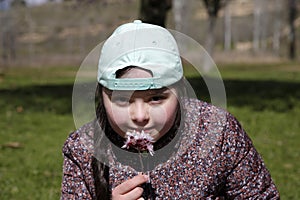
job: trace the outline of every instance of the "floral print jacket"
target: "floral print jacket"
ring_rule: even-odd
[[[237,120],[230,114],[222,109],[196,99],[190,99],[185,107],[184,118],[182,121],[182,130],[175,135],[179,137],[175,145],[169,145],[172,152],[167,159],[159,159],[167,150],[163,148],[155,153],[158,162],[149,171],[151,182],[151,187],[155,195],[155,199],[267,199],[279,199],[279,193],[261,157],[254,147],[251,141]],[[88,123],[76,131],[70,134],[63,147],[64,162],[63,165],[63,176],[61,192],[61,199],[95,199],[95,188],[91,162],[93,154],[92,141],[86,135],[92,136],[94,129],[92,123]],[[125,180],[138,174],[138,170],[126,163],[121,162],[122,158],[118,159],[112,147],[110,154],[110,161],[109,174],[110,188],[113,189]]]

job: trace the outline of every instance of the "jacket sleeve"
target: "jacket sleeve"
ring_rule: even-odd
[[[91,187],[93,184],[93,179],[91,175],[90,163],[88,154],[85,153],[77,142],[68,138],[63,148],[63,154],[64,158],[63,165],[63,173],[61,189],[61,200],[70,199],[92,199],[93,193]]]
[[[254,147],[250,139],[242,128],[238,121],[231,115],[229,114],[225,131],[223,147],[223,151],[222,151],[227,159],[228,166],[230,166],[229,171],[226,182],[226,194],[228,199],[279,199],[279,193],[272,179],[270,174],[265,165],[261,157]]]

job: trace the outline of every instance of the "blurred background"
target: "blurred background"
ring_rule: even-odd
[[[61,148],[69,133],[75,130],[72,113],[72,93],[74,80],[81,63],[93,48],[108,37],[118,25],[138,19],[182,32],[199,42],[207,51],[216,63],[224,82],[227,96],[227,109],[236,116],[253,141],[254,145],[262,156],[281,194],[282,199],[300,199],[300,153],[299,149],[300,135],[300,90],[299,27],[300,23],[299,0],[120,0],[0,0],[0,199],[59,199],[62,170],[62,159]],[[199,98],[209,102],[210,97],[203,79],[187,64],[185,68],[185,75],[194,88]]]
[[[164,0],[160,1],[150,0],[39,0],[0,0],[0,16],[1,68],[9,65],[36,66],[63,64],[78,64],[95,45],[105,39],[119,24],[139,18],[144,21],[161,25],[185,33],[203,45],[216,61],[253,61],[252,57],[257,61],[276,61],[285,59],[299,60],[297,51],[300,41],[295,38],[299,38],[299,32],[296,31],[300,24],[300,19],[297,14],[297,0],[191,0],[187,1],[173,0]]]

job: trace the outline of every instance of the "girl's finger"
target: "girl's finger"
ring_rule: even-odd
[[[140,174],[128,180],[117,186],[113,191],[114,194],[125,194],[134,189],[138,186],[144,183],[148,180],[148,177],[149,176]]]
[[[125,194],[122,195],[122,199],[129,200],[136,199],[140,199],[142,195],[143,191],[143,188],[139,187],[138,187],[134,188],[134,189],[130,191]]]

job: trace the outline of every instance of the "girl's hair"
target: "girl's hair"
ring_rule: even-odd
[[[95,131],[94,136],[94,156],[92,162],[93,176],[94,176],[96,195],[96,199],[106,200],[110,199],[111,192],[109,186],[109,169],[108,164],[103,163],[104,160],[107,160],[107,156],[106,154],[108,147],[109,142],[105,141],[106,136],[109,138],[115,139],[117,135],[113,130],[109,123],[107,119],[106,111],[104,106],[102,93],[103,87],[102,85],[98,83],[96,91],[96,105],[97,103],[96,114],[97,118],[94,122]],[[168,137],[164,137],[168,140],[167,142],[173,138],[178,128],[180,123],[181,113],[180,105],[178,107],[177,116],[175,120],[173,128],[170,129],[166,135],[171,135]],[[186,93],[183,79],[173,85],[177,92],[178,97],[179,105],[180,103],[180,97],[186,96]],[[123,71],[117,73],[118,77],[125,73]],[[159,148],[161,148],[167,143],[163,141]],[[130,70],[131,67],[124,69],[126,71]],[[121,140],[116,142],[122,142]]]
[[[107,149],[107,142],[105,145],[104,134],[107,130],[106,129],[108,124],[106,113],[104,106],[102,94],[102,90],[103,86],[98,83],[96,91],[96,102],[97,106],[96,111],[96,115],[97,119],[94,122],[94,156],[92,159],[92,165],[93,173],[95,184],[96,199],[99,200],[101,199],[106,200],[110,200],[109,181],[109,170],[108,165],[102,162],[106,157],[105,153]]]

